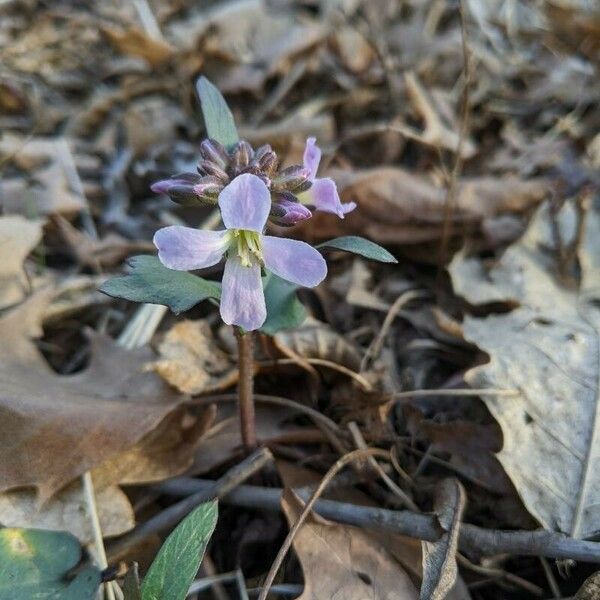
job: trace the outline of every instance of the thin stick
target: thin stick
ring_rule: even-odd
[[[486,529],[463,522],[460,530],[459,547],[462,551],[480,556],[505,554],[528,556],[543,556],[556,559],[571,559],[584,562],[600,563],[600,543],[572,538],[556,532],[541,530],[522,531],[514,530],[496,530]],[[319,499],[314,505],[315,512],[326,519],[375,531],[398,534],[422,540],[436,542],[444,532],[434,515],[364,506],[330,500]],[[221,498],[222,502],[236,506],[281,512],[282,489],[242,485]],[[157,487],[165,494],[170,493],[176,496],[186,495],[211,488],[215,485],[214,481],[181,477],[161,484]],[[296,489],[296,493],[304,500],[309,499],[306,490]]]
[[[322,479],[320,483],[306,504],[300,516],[291,528],[274,561],[271,567],[259,596],[259,600],[266,600],[270,588],[273,583],[277,573],[294,539],[319,497],[336,474],[348,464],[356,460],[371,456],[377,456],[389,459],[389,452],[375,448],[368,449],[360,449],[352,451],[339,459],[329,470]]]
[[[385,472],[381,466],[374,457],[369,457],[368,460],[370,465],[375,469],[390,491],[394,494],[399,497],[403,504],[403,505],[416,512],[420,511],[418,507],[414,502]],[[367,445],[356,422],[352,421],[348,425],[356,446],[360,449],[367,449]]]
[[[240,427],[242,442],[247,451],[252,451],[257,445],[255,421],[255,410],[253,393],[254,383],[254,368],[252,332],[243,332],[239,327],[234,328],[238,349],[238,366],[239,370],[238,391],[238,405],[240,421]]]
[[[107,568],[108,564],[105,550],[103,542],[103,537],[96,504],[93,482],[90,471],[86,471],[81,478],[83,486],[84,495],[92,527],[94,538],[97,562],[100,569],[103,570]],[[110,581],[105,586],[105,592],[108,600],[115,600],[115,595]]]
[[[390,394],[394,400],[413,397],[446,396],[471,396],[490,395],[500,397],[512,397],[517,396],[521,393],[515,389],[477,388],[451,388],[445,389],[427,389],[409,390]]]
[[[440,277],[447,257],[447,250],[452,231],[452,214],[455,202],[457,180],[462,170],[463,160],[463,148],[465,140],[468,134],[470,117],[470,88],[472,75],[470,55],[468,43],[468,34],[465,11],[464,0],[459,0],[459,9],[462,38],[463,70],[464,83],[461,104],[461,118],[458,141],[454,163],[447,189],[445,201],[443,227],[438,260],[438,272]]]
[[[304,358],[303,356],[302,361],[312,365],[323,366],[341,373],[353,379],[362,387],[364,391],[370,392],[373,391],[373,386],[360,374],[342,365],[326,359],[316,358]],[[272,360],[258,362],[259,366],[293,365],[303,366],[297,360],[290,358],[277,358]]]
[[[372,357],[375,358],[380,354],[385,338],[394,320],[400,311],[406,304],[414,299],[426,296],[425,292],[417,290],[408,290],[400,295],[392,305],[389,310],[378,334],[367,349],[361,361],[360,372],[364,372]]]
[[[254,394],[254,399],[258,402],[283,406],[288,407],[303,413],[312,418],[315,423],[324,425],[334,432],[340,433],[340,428],[336,423],[318,411],[293,400],[276,396],[261,394]],[[188,402],[198,404],[208,404],[216,402],[231,401],[237,401],[238,398],[236,394],[219,394],[192,399]]]
[[[229,493],[249,477],[260,470],[274,458],[271,453],[266,447],[256,451],[226,473],[208,488],[198,492],[169,507],[135,528],[128,534],[108,549],[111,557],[115,557],[131,546],[143,540],[149,535],[165,530],[174,526],[196,507],[201,504]]]

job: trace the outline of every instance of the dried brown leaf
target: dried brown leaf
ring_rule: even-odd
[[[46,500],[59,489],[80,475],[133,446],[175,411],[184,411],[180,405],[182,398],[169,389],[156,375],[142,372],[142,367],[150,358],[148,349],[132,352],[122,349],[105,337],[95,336],[92,341],[91,363],[83,372],[67,377],[53,373],[31,340],[41,334],[40,324],[44,310],[52,295],[50,290],[38,293],[0,319],[0,379],[2,383],[0,394],[0,434],[3,460],[0,466],[0,491],[20,487],[36,487],[41,501]]]
[[[437,187],[422,177],[400,168],[390,167],[381,167],[361,171],[333,170],[328,173],[336,180],[343,200],[357,202],[358,208],[340,222],[318,214],[305,227],[320,238],[326,238],[357,233],[383,243],[422,243],[439,239],[443,230],[446,190],[442,187]],[[535,206],[545,198],[549,190],[549,182],[544,179],[521,180],[515,177],[500,178],[480,177],[458,180],[455,209],[452,216],[453,222],[460,223],[461,234],[478,229],[484,218],[506,213],[523,213]]]
[[[193,394],[208,393],[221,391],[235,384],[238,378],[238,371],[231,357],[224,352],[216,343],[208,322],[204,320],[189,321],[189,320],[179,322],[169,330],[159,347],[159,353],[161,358],[148,364],[147,368],[159,374],[163,379],[183,393]]]
[[[600,513],[600,461],[598,439],[600,428],[598,397],[600,320],[597,305],[600,290],[599,259],[600,220],[595,208],[588,213],[578,257],[581,270],[581,282],[578,288],[569,278],[562,277],[555,247],[556,230],[566,243],[573,240],[577,229],[577,211],[567,202],[554,222],[547,205],[540,208],[523,238],[511,246],[491,268],[479,259],[459,255],[453,260],[450,270],[455,290],[473,304],[504,302],[516,307],[508,312],[491,314],[484,318],[466,317],[464,327],[465,337],[490,355],[490,362],[470,370],[466,379],[472,387],[514,389],[519,393],[511,397],[483,396],[485,403],[502,428],[505,443],[498,457],[530,513],[549,529],[562,531],[576,537],[585,537],[597,532]]]
[[[338,597],[348,600],[405,600],[417,598],[417,592],[409,577],[397,561],[392,557],[384,546],[370,538],[368,534],[357,528],[329,523],[320,518],[309,517],[294,538],[293,546],[300,561],[304,575],[304,591],[298,600],[327,600]],[[282,507],[290,525],[296,522],[301,513],[303,504],[288,488],[282,496]]]

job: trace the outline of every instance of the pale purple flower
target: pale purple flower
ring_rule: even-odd
[[[310,172],[309,179],[312,183],[310,189],[298,195],[299,200],[305,204],[314,205],[316,210],[335,214],[342,218],[348,213],[355,209],[357,205],[354,202],[342,203],[339,196],[335,182],[329,178],[317,178],[316,176],[322,154],[321,150],[316,144],[316,138],[312,137],[307,139],[303,158],[304,168]]]
[[[266,309],[261,277],[261,267],[288,281],[304,287],[315,287],[325,278],[327,271],[326,262],[317,250],[305,242],[265,235],[263,233],[271,206],[270,192],[264,182],[255,175],[246,173],[238,176],[221,191],[218,200],[225,229],[221,231],[209,231],[180,226],[168,226],[156,232],[154,239],[160,261],[170,269],[187,271],[205,268],[216,264],[226,255],[226,261],[223,275],[220,313],[225,323],[251,330],[260,328],[266,319]]]

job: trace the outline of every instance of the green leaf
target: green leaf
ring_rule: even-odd
[[[233,116],[224,98],[217,88],[205,77],[201,76],[197,81],[196,86],[197,92],[200,99],[203,114],[208,137],[217,141],[230,150],[238,141],[239,139]]]
[[[375,243],[358,236],[344,236],[319,244],[317,248],[332,248],[353,253],[364,257],[371,260],[387,263],[398,263],[397,259],[390,253],[386,249]]]
[[[217,501],[212,501],[200,505],[181,522],[165,541],[142,583],[142,600],[184,600],[191,584],[197,572],[210,538],[216,525],[217,519]]]
[[[110,296],[137,302],[166,305],[176,314],[186,311],[205,299],[210,298],[220,298],[220,284],[206,280],[190,273],[172,270],[162,265],[156,256],[143,255],[131,258],[128,262],[131,268],[129,274],[108,280],[100,287],[100,291]]]
[[[263,282],[267,312],[267,317],[265,322],[260,329],[263,332],[272,335],[283,329],[287,329],[297,327],[303,322],[306,317],[306,310],[297,297],[296,291],[299,287],[270,273]]]
[[[70,579],[66,576],[82,560],[82,549],[77,539],[69,533],[30,529],[6,528],[0,530],[0,600],[94,600],[101,580],[100,571],[94,567],[89,566],[80,571],[74,579]]]

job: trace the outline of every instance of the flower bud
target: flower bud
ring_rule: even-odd
[[[201,160],[198,166],[198,171],[202,174],[215,177],[219,179],[223,184],[227,184],[229,181],[229,177],[225,170],[221,168],[218,164],[212,161],[206,160]]]
[[[238,174],[249,166],[251,160],[254,154],[252,147],[246,140],[240,140],[237,144],[235,149],[232,154],[231,162],[231,166],[235,174]]]
[[[284,193],[276,195],[271,207],[270,217],[273,222],[279,225],[286,226],[292,226],[311,217],[312,215],[311,211],[303,205],[298,202],[292,194],[288,193]]]
[[[270,151],[261,156],[257,163],[258,167],[264,172],[270,176],[274,174],[277,168],[278,164],[278,158],[274,151]]]
[[[181,173],[170,178],[170,179],[158,181],[151,186],[153,192],[168,195],[172,201],[183,206],[196,206],[207,202],[212,203],[216,203],[216,198],[222,186],[218,179],[214,178],[202,177],[194,173]],[[215,184],[219,185],[218,189]],[[212,181],[205,181],[208,179]]]
[[[193,188],[194,192],[200,200],[206,203],[216,203],[219,194],[223,188],[223,184],[219,178],[212,176],[204,176]]]
[[[293,165],[282,170],[272,179],[274,191],[286,191],[298,193],[309,189],[311,185],[310,176],[310,170],[298,165]]]
[[[223,146],[215,140],[209,138],[202,141],[200,145],[200,150],[201,154],[204,159],[213,163],[220,167],[222,170],[226,170],[229,162],[229,155]]]

